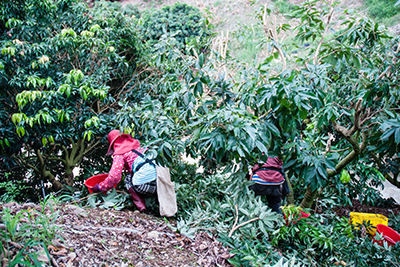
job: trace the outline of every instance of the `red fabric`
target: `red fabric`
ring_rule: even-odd
[[[261,171],[257,171],[257,174],[262,180],[267,181],[273,183],[277,183],[281,182],[284,178],[280,172],[271,170],[259,170]],[[276,168],[280,170],[282,169],[283,162],[278,158],[274,158],[268,157],[267,162],[260,167],[267,167],[265,168],[271,167]],[[257,164],[252,168],[252,172],[254,173],[254,171],[260,168]]]
[[[132,166],[134,161],[138,156],[137,154],[131,151],[128,151],[128,152],[122,155],[114,155],[113,162],[111,169],[110,169],[108,177],[102,182],[99,185],[99,189],[102,191],[108,191],[121,181],[121,179],[122,173],[124,169],[128,171],[129,172],[131,172]],[[145,149],[143,148],[137,150],[141,153],[143,153]]]
[[[107,155],[121,155],[125,153],[134,149],[138,149],[140,146],[140,142],[137,140],[133,138],[128,134],[123,133],[118,130],[113,130],[108,134],[107,138],[110,145],[108,151],[107,150]]]

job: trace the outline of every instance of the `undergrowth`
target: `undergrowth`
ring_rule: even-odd
[[[1,218],[0,221],[4,226],[4,230],[0,231],[0,242],[1,266],[44,266],[43,261],[51,262],[50,256],[47,247],[52,244],[53,240],[58,239],[63,239],[55,232],[58,228],[55,223],[59,215],[57,211],[53,209],[53,203],[58,200],[52,196],[49,196],[40,203],[40,210],[29,208],[21,210],[15,215],[10,208],[3,207],[0,213]]]
[[[373,18],[377,20],[379,22],[384,24],[388,26],[392,26],[398,24],[400,21],[400,5],[396,5],[397,0],[364,0],[364,4],[368,11],[368,15]]]

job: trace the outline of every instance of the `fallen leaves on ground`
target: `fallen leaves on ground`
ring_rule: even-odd
[[[41,261],[48,263],[51,261],[52,266],[66,267],[79,266],[133,266],[138,267],[143,266],[232,266],[226,261],[233,256],[216,238],[205,232],[198,232],[193,239],[181,235],[172,231],[162,219],[150,215],[137,212],[108,210],[92,208],[84,208],[74,205],[62,203],[64,204],[52,204],[53,210],[46,207],[45,212],[49,217],[57,213],[56,220],[51,224],[57,226],[56,235],[60,237],[55,239],[47,247],[50,256],[50,260],[43,249],[38,248],[37,254]],[[28,209],[41,211],[41,206],[30,203],[21,205],[14,202],[6,204],[13,214],[24,212]],[[10,249],[17,250],[12,253],[15,254],[20,246],[17,244]]]

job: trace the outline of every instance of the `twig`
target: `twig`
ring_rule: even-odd
[[[230,235],[229,233],[229,237],[231,237],[234,231],[245,225],[254,221],[256,221],[260,219],[261,218],[256,217],[256,218],[251,219],[248,221],[242,223],[237,226],[231,230]]]
[[[50,256],[50,260],[51,260],[53,266],[58,267],[60,266],[58,264],[52,255],[48,255]]]
[[[88,198],[93,195],[89,194],[89,195],[80,199],[74,200],[70,202],[73,203],[79,202]]]
[[[234,224],[229,234],[229,236],[230,238],[237,224],[239,215],[238,214],[238,204],[235,205],[236,216]]]
[[[332,141],[336,140],[335,139],[334,135],[332,133],[328,133],[328,137],[329,135],[327,142],[326,148],[324,154],[325,155],[329,152],[330,152]]]
[[[272,108],[270,109],[264,114],[259,117],[259,119],[261,119],[269,114],[272,110]]]
[[[332,150],[329,152],[336,153],[344,151],[351,149],[349,148],[342,148],[344,149]]]
[[[261,218],[255,217],[257,218],[253,218],[249,220],[238,225],[237,224],[239,216],[238,211],[238,204],[235,205],[236,215],[235,222],[232,229],[231,230],[228,236],[230,238],[232,235],[234,231],[247,224],[260,219]]]
[[[313,261],[310,255],[306,254],[313,266],[317,267],[315,263]]]
[[[276,46],[274,46],[275,48],[278,52],[283,64],[282,71],[285,71],[287,67],[286,59],[282,50],[280,46],[279,47],[279,42],[278,38],[276,22],[276,16],[273,16],[273,23],[270,23],[273,25],[273,29],[269,28],[268,29],[267,10],[267,4],[268,3],[264,4],[263,23],[264,30],[268,39],[268,36],[276,42]]]

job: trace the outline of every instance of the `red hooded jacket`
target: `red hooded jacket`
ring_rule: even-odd
[[[284,178],[282,174],[280,172],[282,169],[283,162],[278,158],[274,158],[268,157],[267,162],[260,167],[257,163],[252,169],[253,175],[254,176],[258,176],[262,181],[259,182],[262,184],[281,184],[284,182]],[[276,168],[277,170],[278,171],[272,170],[260,170],[255,173],[256,170],[263,167],[266,168]],[[258,178],[254,177],[256,179],[251,179],[257,183],[257,179]]]

